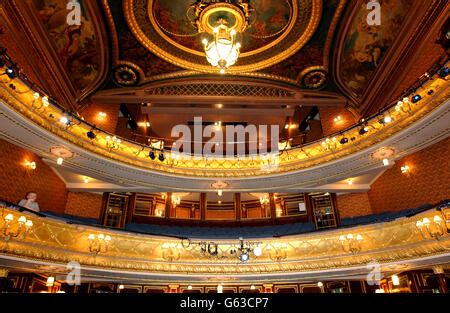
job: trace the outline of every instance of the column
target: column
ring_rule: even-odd
[[[263,284],[263,293],[273,293],[273,284]]]
[[[207,204],[206,193],[201,193],[200,196],[200,213],[201,221],[205,221],[206,219],[206,214]]]
[[[274,220],[276,219],[276,206],[275,202],[274,193],[269,193],[269,200],[271,216],[271,219]]]
[[[169,291],[169,293],[178,293],[179,285],[168,285]]]
[[[235,193],[234,196],[234,200],[235,212],[236,220],[239,221],[240,221],[242,216],[241,215],[241,194],[239,193]]]
[[[446,283],[445,274],[444,270],[442,266],[435,266],[434,268],[433,266],[433,271],[436,277],[438,284],[440,293],[448,293],[448,288]]]
[[[171,217],[171,210],[172,204],[171,202],[172,194],[171,192],[167,192],[165,202],[165,218],[168,219]]]

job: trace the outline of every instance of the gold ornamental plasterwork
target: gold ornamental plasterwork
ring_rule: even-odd
[[[272,41],[266,45],[257,49],[241,53],[240,56],[242,58],[248,57],[257,54],[262,53],[278,44],[285,39],[292,29],[294,27],[296,19],[298,15],[298,5],[297,1],[292,1],[292,10],[291,15],[286,28],[281,35],[277,40]],[[173,46],[186,52],[195,55],[200,56],[203,58],[205,57],[205,53],[197,50],[190,49],[180,44],[173,40],[161,29],[152,12],[153,4],[153,0],[149,0],[148,6],[149,18],[150,22],[158,34]],[[203,28],[208,30],[209,33],[212,33],[209,25],[204,25]],[[220,4],[220,6],[228,4]],[[244,16],[240,17],[244,19]],[[219,6],[219,4],[216,5]],[[229,11],[232,12],[232,10]]]
[[[307,24],[304,31],[290,43],[275,53],[269,53],[270,48],[274,47],[285,41],[287,36],[295,29],[295,21],[299,11],[299,1],[294,1],[292,16],[289,22],[289,26],[281,36],[266,46],[260,48],[255,50],[242,53],[240,57],[241,62],[246,58],[254,59],[257,56],[264,56],[258,61],[242,65],[237,64],[227,70],[227,74],[237,74],[248,73],[263,69],[278,63],[293,55],[305,45],[313,35],[319,24],[321,19],[322,9],[322,1],[318,0],[311,0],[311,13]],[[135,0],[125,0],[123,3],[123,9],[126,21],[131,31],[141,44],[154,54],[171,63],[184,68],[200,72],[213,73],[217,73],[216,69],[205,62],[205,56],[204,52],[196,51],[183,46],[168,38],[158,26],[151,13],[147,15],[149,22],[154,30],[165,42],[169,42],[171,46],[181,52],[186,53],[186,57],[181,57],[177,52],[161,47],[161,42],[154,43],[142,28],[137,19],[134,12]],[[189,60],[190,56],[194,57],[195,61]]]
[[[90,140],[85,136],[92,127],[82,122],[73,127],[67,128],[57,122],[63,116],[63,112],[52,106],[38,109],[34,103],[33,92],[22,82],[18,79],[10,80],[4,77],[0,81],[0,97],[6,105],[35,124],[74,145],[100,156],[141,169],[184,177],[223,179],[250,177],[265,177],[307,169],[316,166],[348,156],[368,148],[400,132],[440,106],[449,98],[450,94],[447,81],[436,76],[419,90],[422,100],[417,104],[410,105],[410,111],[390,109],[386,114],[390,114],[393,120],[389,125],[381,125],[376,117],[367,121],[367,127],[371,130],[365,135],[360,137],[359,132],[360,127],[354,127],[333,138],[329,137],[322,142],[316,142],[300,147],[294,148],[269,160],[267,156],[259,155],[243,158],[196,158],[186,157],[176,158],[167,153],[164,162],[154,162],[148,158],[148,148],[136,143],[124,139],[119,149],[114,151],[107,149],[106,144],[106,138],[108,134],[97,131],[97,136],[95,140]],[[348,138],[355,138],[352,142],[345,145],[340,144],[338,140],[344,136]],[[265,168],[271,162],[277,162],[275,167]],[[426,92],[430,89],[435,91],[430,95]],[[11,83],[15,86],[14,90],[9,87]]]
[[[0,240],[0,253],[7,256],[12,256],[30,260],[64,264],[73,261],[79,262],[83,266],[88,266],[94,268],[134,272],[198,275],[259,275],[267,273],[284,273],[327,270],[363,266],[371,262],[388,263],[442,255],[450,252],[450,237],[447,233],[438,240],[423,237],[416,227],[416,221],[425,217],[431,218],[442,213],[433,209],[410,218],[404,218],[381,224],[374,224],[350,228],[278,238],[259,239],[263,252],[260,257],[252,257],[248,263],[241,263],[233,256],[226,254],[219,258],[210,257],[184,249],[179,239],[130,233],[70,224],[47,217],[43,218],[24,213],[27,219],[32,219],[34,223],[33,230],[27,237],[7,242]],[[89,234],[97,234],[111,235],[112,240],[106,252],[95,255],[89,252]],[[356,253],[346,252],[342,249],[340,237],[349,233],[361,235],[363,239],[360,251]],[[281,261],[274,261],[270,256],[270,250],[277,247],[285,247],[287,257]],[[162,258],[166,247],[177,250],[179,257],[176,261]],[[225,247],[231,244],[229,240],[215,240],[214,242]],[[5,214],[10,213],[18,219],[18,212],[5,208]],[[18,227],[14,223],[11,227]]]

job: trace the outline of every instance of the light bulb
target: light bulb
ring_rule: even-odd
[[[11,214],[7,214],[4,219],[5,219],[6,222],[10,222],[14,220],[14,216]]]
[[[254,255],[258,257],[262,255],[262,248],[260,246],[256,246],[258,247],[255,247],[253,251]]]

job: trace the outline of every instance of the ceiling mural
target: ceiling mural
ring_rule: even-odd
[[[352,92],[355,97],[361,96],[364,92],[380,64],[400,32],[408,14],[413,4],[413,1],[405,0],[381,0],[382,13],[381,16],[381,25],[377,26],[369,26],[366,21],[367,13],[366,3],[363,2],[355,17],[351,23],[345,38],[343,50],[340,61],[340,78],[348,89]]]
[[[327,99],[340,99],[339,105],[350,106],[360,112],[374,102],[382,86],[376,86],[376,75],[382,76],[394,67],[394,63],[402,58],[408,42],[413,42],[414,34],[432,10],[432,3],[445,3],[441,0],[432,0],[419,6],[416,2],[405,0],[380,0],[382,7],[382,22],[380,26],[368,26],[366,21],[367,13],[366,0],[256,0],[229,2],[239,4],[249,5],[249,10],[243,10],[245,24],[237,33],[237,41],[243,45],[236,63],[226,69],[225,76],[220,76],[218,69],[206,58],[204,39],[211,40],[211,28],[201,28],[201,23],[217,23],[217,19],[228,25],[234,25],[239,19],[232,10],[213,11],[207,19],[202,19],[199,7],[203,2],[195,0],[99,0],[95,1],[79,0],[82,10],[81,25],[70,26],[66,23],[67,11],[67,0],[13,0],[26,22],[23,28],[29,31],[30,40],[40,52],[41,58],[49,69],[49,76],[54,77],[53,85],[62,85],[57,91],[69,106],[91,96],[124,93],[133,94],[136,99],[131,103],[141,103],[148,87],[164,82],[169,84],[211,81],[221,77],[238,81],[243,84],[253,84],[264,81],[276,86],[290,85],[304,95],[312,92],[319,98],[326,92]],[[374,95],[365,103],[361,103],[361,99],[369,93]],[[417,22],[413,21],[411,12],[418,12]],[[136,87],[132,90],[124,90],[120,87]],[[388,52],[393,57],[387,59]]]
[[[243,37],[243,51],[236,65],[226,71],[231,74],[243,73],[255,71],[277,63],[291,56],[303,47],[313,35],[321,19],[322,1],[318,0],[305,0],[275,1],[266,0],[262,2],[255,1],[255,6],[266,5],[265,10],[261,10],[250,22],[248,35],[245,31]],[[127,25],[133,34],[144,47],[157,56],[184,69],[206,73],[218,73],[215,69],[208,64],[201,48],[201,35],[195,35],[195,28],[189,20],[190,5],[196,1],[175,1],[165,2],[157,0],[123,0],[123,11]],[[267,20],[274,24],[270,27],[263,27]],[[173,6],[177,8],[169,13]]]
[[[305,89],[323,89],[334,90],[333,83],[329,81],[328,66],[330,55],[330,46],[346,4],[345,0],[320,1],[316,0],[266,0],[260,1],[252,0],[250,5],[254,7],[247,29],[239,38],[242,43],[241,54],[237,63],[229,69],[227,73],[291,83]],[[116,51],[112,76],[114,83],[123,86],[133,86],[163,79],[193,76],[208,73],[217,74],[217,70],[207,62],[202,43],[205,33],[199,33],[193,24],[193,6],[196,0],[176,0],[172,1],[152,0],[125,0],[121,1],[101,0],[112,38],[113,47]]]
[[[261,71],[261,72],[287,78],[303,88],[314,89],[321,89],[325,87],[333,87],[326,84],[329,83],[328,76],[328,66],[330,54],[330,46],[336,29],[337,23],[340,19],[344,7],[345,1],[334,0],[324,1],[324,3],[321,21],[315,33],[305,46],[291,57]]]
[[[292,4],[290,0],[266,0],[260,1],[252,0],[249,5],[254,9],[250,23],[245,32],[245,35],[240,38],[242,45],[241,53],[244,53],[263,48],[281,37],[287,30],[293,16],[292,8]],[[201,42],[204,35],[199,34],[194,24],[195,17],[193,4],[196,0],[186,1],[176,1],[152,0],[148,4],[152,9],[149,13],[153,26],[159,30],[167,38],[189,49],[193,50],[197,53],[203,54],[203,46]],[[218,17],[214,16],[210,18],[222,18],[229,20],[229,24],[233,24],[233,16],[230,14]]]
[[[100,65],[99,44],[95,27],[92,21],[89,13],[83,5],[81,6],[82,12],[81,21],[81,25],[77,25],[69,26],[66,21],[67,15],[67,0],[33,0],[33,5],[36,10],[36,14],[39,20],[45,28],[54,47],[74,86],[80,91],[84,89],[91,84],[98,78]]]

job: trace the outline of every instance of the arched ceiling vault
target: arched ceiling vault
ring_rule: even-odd
[[[166,84],[166,94],[155,99],[162,102],[170,102],[183,89],[200,83],[208,85],[208,81],[232,81],[244,91],[242,95],[252,99],[254,95],[246,86],[263,84],[273,89],[291,89],[297,99],[309,99],[308,105],[346,105],[363,114],[375,112],[394,97],[398,97],[398,89],[411,67],[422,74],[430,66],[421,66],[421,58],[428,57],[434,60],[446,52],[438,45],[433,47],[433,51],[420,51],[426,42],[435,41],[448,11],[447,1],[439,0],[410,1],[386,0],[382,2],[382,23],[379,27],[364,25],[367,12],[366,0],[283,0],[250,1],[255,8],[255,16],[242,38],[242,56],[228,74],[220,76],[209,67],[204,57],[201,45],[201,37],[191,25],[187,11],[194,1],[130,0],[118,0],[79,1],[82,5],[81,26],[68,26],[65,20],[67,0],[9,0],[2,3],[0,19],[2,41],[18,54],[22,66],[38,76],[38,83],[65,106],[73,110],[90,103],[92,95],[97,101],[118,102],[113,96],[122,97],[126,103],[138,103],[155,100],[147,92]],[[192,101],[205,101],[200,87]],[[168,94],[167,89],[173,90],[174,94]],[[285,101],[282,96],[275,101]],[[234,95],[230,93],[229,102]]]

